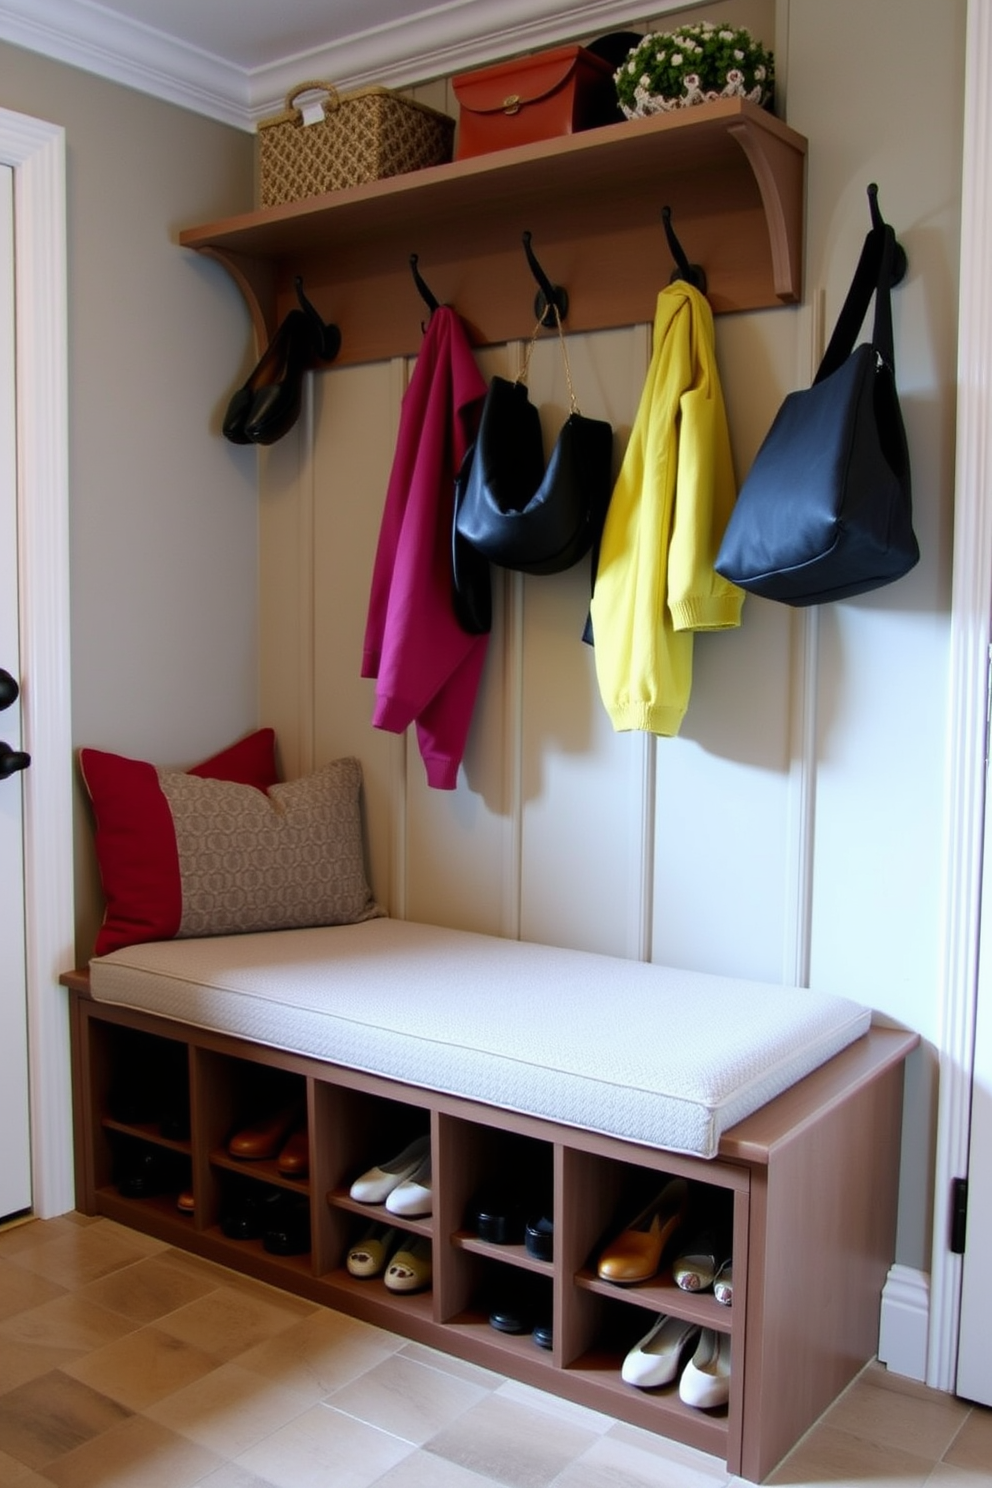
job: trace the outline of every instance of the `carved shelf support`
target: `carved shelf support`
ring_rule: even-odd
[[[272,337],[277,325],[276,295],[277,265],[273,260],[251,256],[207,244],[199,249],[202,255],[220,263],[227,271],[243,295],[248,307],[259,356]]]
[[[804,205],[804,171],[796,168],[795,156],[788,144],[775,135],[758,131],[749,119],[729,126],[728,133],[737,141],[748,160],[759,188],[767,222],[775,290],[784,302],[799,302],[802,294],[802,221]]]

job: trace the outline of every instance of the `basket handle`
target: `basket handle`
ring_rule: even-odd
[[[325,108],[337,109],[340,105],[340,98],[334,85],[322,80],[311,80],[300,83],[287,95],[286,104],[287,110],[293,110],[299,114],[304,125],[323,122],[325,115]],[[296,99],[307,92],[318,92],[326,94],[326,99],[316,101],[309,107],[299,108],[296,103]]]

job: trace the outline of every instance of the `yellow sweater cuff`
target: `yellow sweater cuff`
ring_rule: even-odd
[[[614,704],[608,710],[615,732],[632,731],[647,732],[666,737],[673,737],[678,734],[686,709],[674,706],[640,701],[630,701]]]
[[[689,598],[671,604],[670,609],[674,630],[679,631],[701,631],[733,628],[740,626],[742,608],[745,595],[743,590],[735,588],[723,594]]]

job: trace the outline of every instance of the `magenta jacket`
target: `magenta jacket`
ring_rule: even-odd
[[[464,326],[450,306],[433,310],[414,370],[402,401],[399,431],[376,552],[362,662],[362,677],[377,678],[373,726],[398,734],[416,721],[418,743],[430,787],[454,790],[464,750],[489,637],[462,631],[453,612],[452,533],[455,475],[476,433],[487,386],[477,367]]]

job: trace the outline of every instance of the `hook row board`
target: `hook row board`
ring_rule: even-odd
[[[666,202],[688,257],[706,268],[709,299],[716,314],[796,303],[801,297],[806,141],[774,116],[736,98],[460,161],[183,231],[179,243],[220,260],[242,288],[251,309],[257,337],[264,343],[295,301],[294,276],[302,273],[308,293],[324,317],[342,328],[341,365],[417,353],[425,308],[410,278],[409,253],[417,252],[421,271],[439,300],[455,305],[479,346],[525,337],[533,330],[534,283],[521,243],[523,231],[532,232],[534,250],[552,281],[567,288],[569,333],[649,321],[672,266],[660,212]]]

